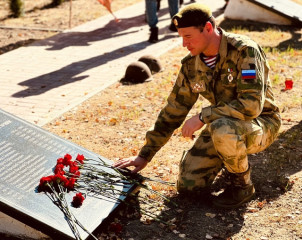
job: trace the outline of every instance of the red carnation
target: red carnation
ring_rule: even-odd
[[[80,177],[80,171],[77,171],[73,173],[73,176],[76,177]]]
[[[62,175],[58,174],[56,174],[55,176],[54,174],[54,179],[59,185],[59,183],[63,183],[63,187],[64,185],[65,187],[68,182],[68,179]]]
[[[80,162],[81,164],[85,164],[84,163],[85,158],[84,155],[82,155],[78,154],[76,158],[76,160]]]
[[[66,172],[62,169],[64,169],[64,165],[62,164],[57,164],[54,171],[55,174],[64,175],[65,173]]]
[[[72,204],[74,208],[75,206],[76,208],[81,206],[85,198],[84,197],[80,191],[79,193],[76,193],[76,194],[73,198]]]
[[[77,162],[72,162],[71,160],[69,167],[70,165],[69,171],[70,173],[74,173],[78,171],[79,169],[78,164],[77,166]]]
[[[69,166],[71,163],[72,156],[69,154],[67,154],[64,156],[63,163],[65,166]]]
[[[74,188],[74,187],[76,180],[75,178],[70,178],[65,186],[68,190],[73,190]]]
[[[53,180],[53,175],[49,175],[51,176],[42,177],[40,180],[40,185],[45,185],[47,183],[51,183]]]
[[[46,185],[47,183],[51,184],[53,182],[54,178],[54,176],[52,175],[50,176],[42,177],[40,180],[40,185],[39,183],[38,189],[39,193],[41,191],[48,191],[49,189],[50,188]]]
[[[58,160],[57,158],[57,164],[63,164],[64,160],[63,158],[59,158]]]

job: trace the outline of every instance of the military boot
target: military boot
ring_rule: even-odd
[[[235,208],[239,207],[252,199],[255,193],[254,185],[251,181],[250,177],[251,171],[249,166],[249,169],[245,172],[237,174],[231,173],[229,173],[231,182],[230,186],[226,187],[225,191],[216,197],[214,198],[213,203],[214,206],[222,208]]]
[[[156,27],[152,28],[150,28],[150,32],[151,32],[148,42],[153,43],[159,42],[158,41],[158,28]]]

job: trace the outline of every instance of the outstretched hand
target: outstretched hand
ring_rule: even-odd
[[[113,164],[114,167],[123,168],[129,167],[130,166],[134,166],[135,168],[130,172],[134,173],[136,173],[138,172],[147,166],[148,162],[147,160],[139,156],[133,156],[135,157],[131,157],[123,159],[118,160],[117,162]]]

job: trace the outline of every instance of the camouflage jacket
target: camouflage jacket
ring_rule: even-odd
[[[211,69],[205,65],[199,56],[193,56],[189,55],[182,60],[182,66],[173,89],[168,98],[167,104],[161,111],[153,128],[146,133],[146,143],[142,148],[139,155],[150,161],[158,150],[166,143],[176,128],[180,126],[185,119],[188,113],[199,97],[201,95],[210,102],[210,106],[206,107],[201,110],[204,122],[209,123],[219,118],[226,116],[243,120],[251,120],[256,118],[260,115],[270,115],[279,121],[279,110],[274,101],[271,85],[268,74],[269,68],[265,54],[258,44],[245,36],[229,33],[220,29],[222,33],[222,37],[220,45],[215,68]]]

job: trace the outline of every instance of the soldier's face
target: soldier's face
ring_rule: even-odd
[[[179,28],[178,31],[179,35],[182,37],[183,41],[183,47],[186,47],[190,52],[193,56],[198,55],[206,51],[208,47],[209,43],[209,39],[207,31],[205,28],[201,31],[199,28],[193,27],[188,27],[184,28]]]

